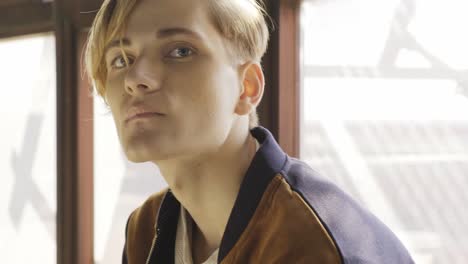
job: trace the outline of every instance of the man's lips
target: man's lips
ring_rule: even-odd
[[[158,116],[163,116],[163,114],[158,111],[156,111],[153,109],[149,109],[149,107],[146,107],[142,105],[136,105],[129,108],[125,119],[125,123],[127,123],[132,120],[140,118],[143,118],[155,116],[160,115]]]
[[[141,118],[146,118],[156,116],[162,116],[162,114],[155,112],[144,112],[146,113],[142,113],[136,114],[127,118],[125,121],[125,123],[127,123],[133,120]]]

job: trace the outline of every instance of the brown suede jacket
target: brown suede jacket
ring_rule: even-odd
[[[261,145],[254,158],[244,178],[225,230],[219,250],[218,263],[228,264],[233,263],[247,264],[252,263],[356,263],[401,264],[414,263],[407,251],[392,232],[374,216],[355,202],[346,194],[332,183],[321,177],[306,164],[285,154],[278,145],[269,131],[260,126],[250,131]],[[169,189],[152,196],[141,206],[132,213],[127,224],[125,245],[123,255],[123,263],[128,264],[174,264],[174,251],[176,231],[180,209],[180,204]]]

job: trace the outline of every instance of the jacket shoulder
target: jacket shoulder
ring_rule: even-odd
[[[365,208],[361,206],[342,190],[334,184],[320,175],[307,164],[302,161],[289,157],[281,173],[293,191],[298,193],[303,199],[305,203],[315,214],[333,240],[344,263],[414,263],[406,249],[390,229]]]
[[[253,217],[234,250],[236,259],[228,259],[227,263],[312,263],[335,264],[341,263],[341,258],[333,241],[325,229],[312,210],[306,205],[301,197],[291,189],[289,185],[281,174],[277,174],[272,180],[265,191]]]
[[[168,191],[168,188],[165,189],[153,194],[149,197],[137,208],[133,211],[129,219],[129,228],[140,223],[152,222],[154,228],[154,224],[157,216],[158,210],[165,196]]]
[[[140,206],[132,212],[128,219],[126,231],[126,242],[124,250],[124,254],[128,260],[128,263],[145,263],[151,247],[155,234],[155,226],[160,206],[168,190],[168,188],[163,189],[163,190],[152,195]]]

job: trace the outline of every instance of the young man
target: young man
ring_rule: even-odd
[[[152,161],[158,166],[170,188],[152,196],[132,213],[127,224],[123,263],[137,264],[146,263],[412,263],[410,256],[390,230],[335,186],[319,176],[305,164],[286,155],[266,129],[257,126],[256,109],[263,95],[264,81],[260,60],[267,48],[268,32],[261,5],[254,0],[106,0],[96,18],[91,31],[87,49],[87,66],[99,94],[104,97],[112,112],[121,144],[129,160],[136,162]]]

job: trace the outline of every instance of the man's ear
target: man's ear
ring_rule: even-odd
[[[265,83],[264,78],[263,71],[259,63],[249,62],[240,66],[240,75],[241,87],[239,96],[237,104],[235,109],[235,113],[239,115],[247,115],[254,110],[260,102],[262,98],[264,91],[264,87]]]

